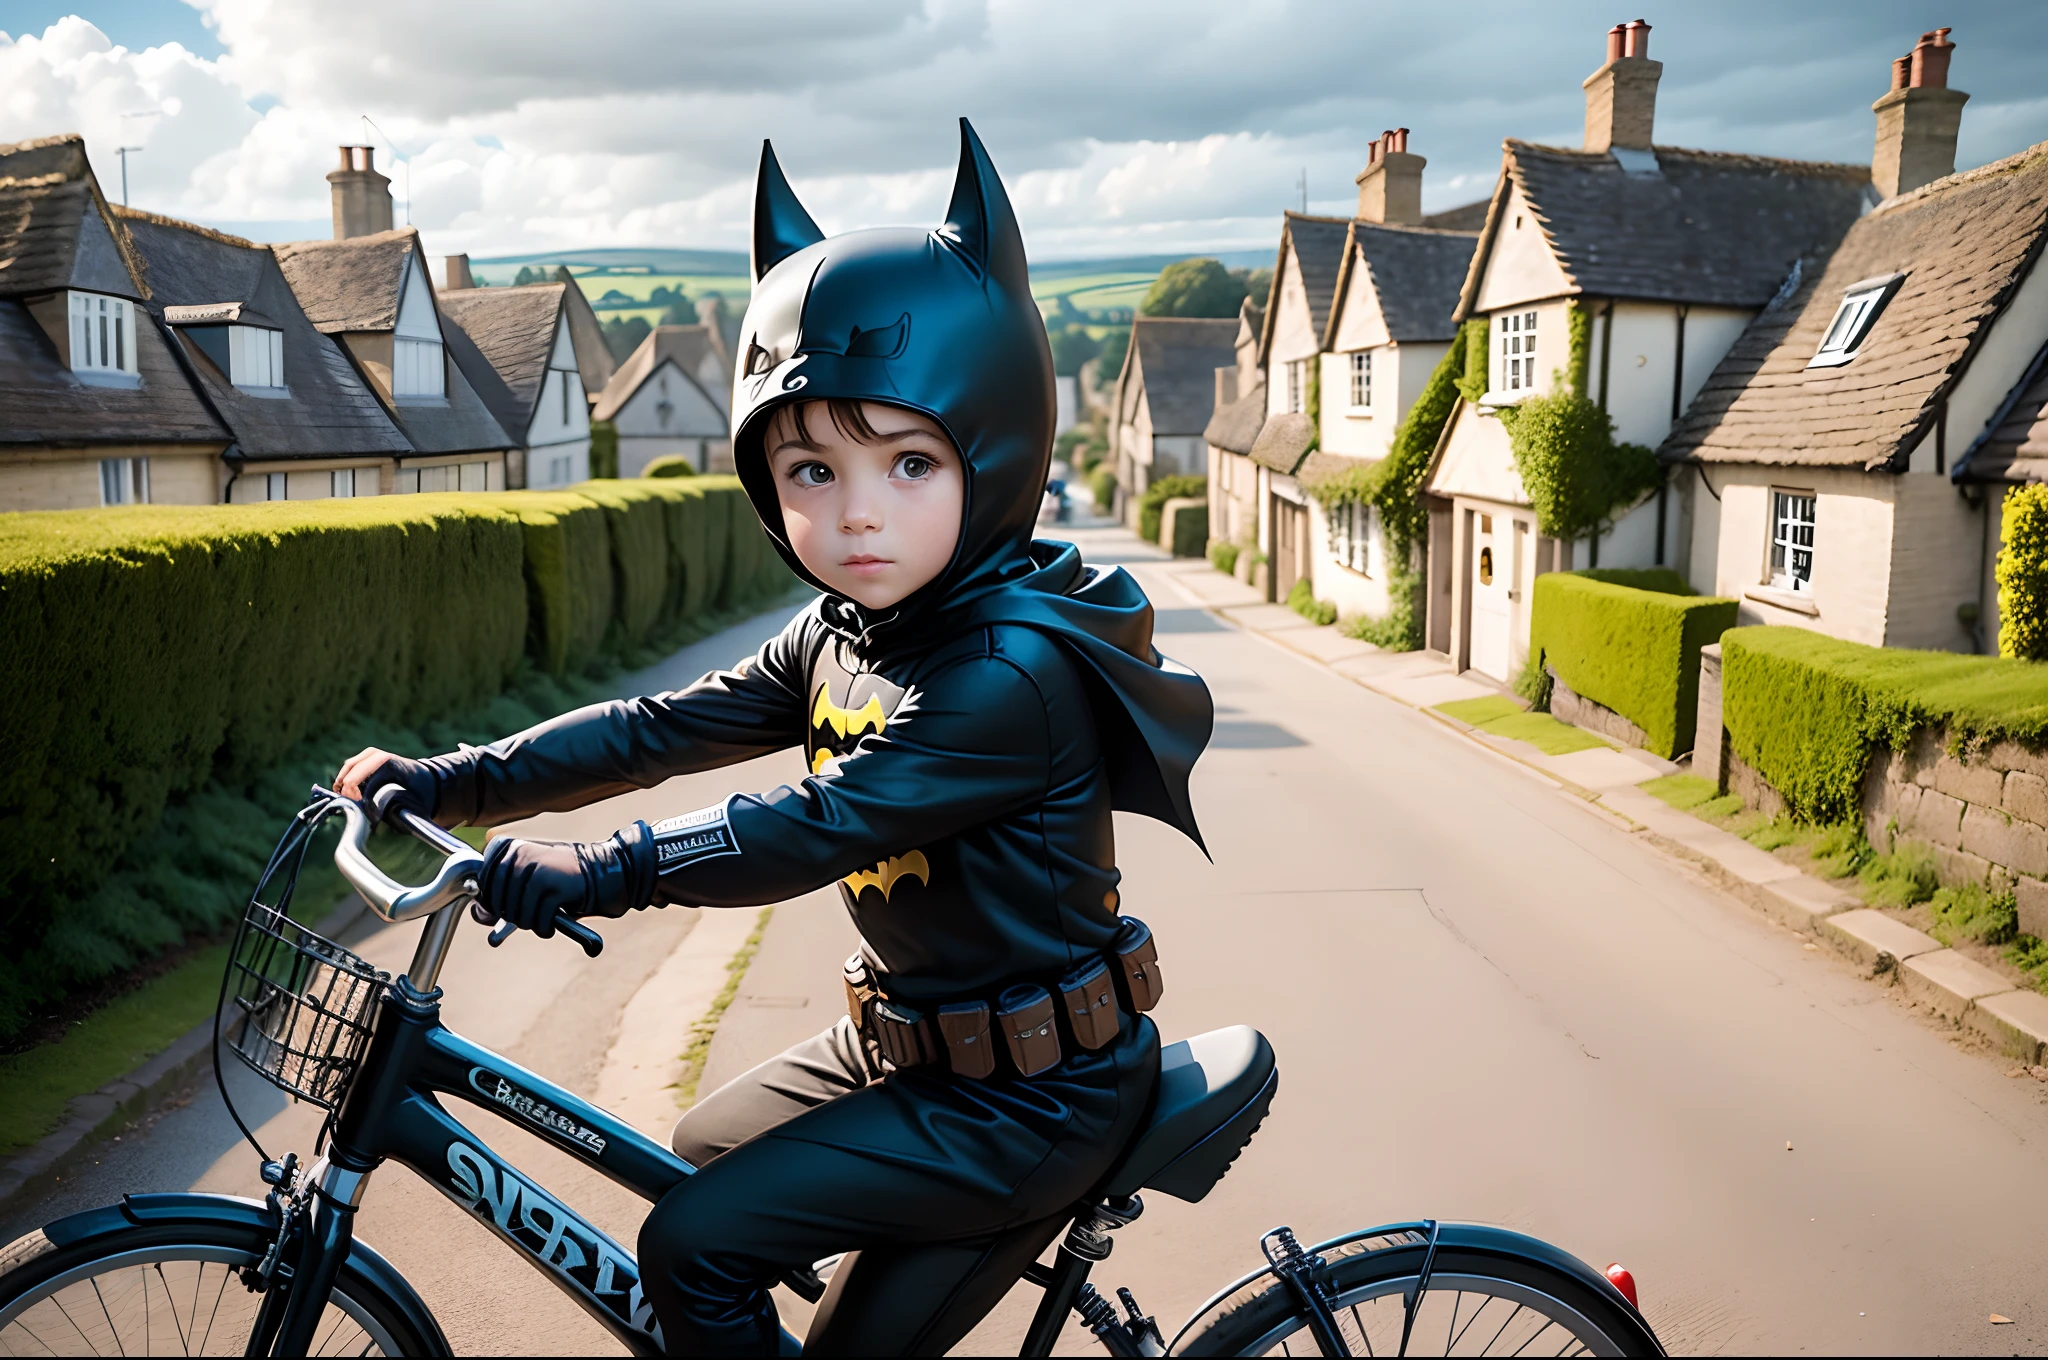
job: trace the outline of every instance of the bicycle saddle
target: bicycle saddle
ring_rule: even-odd
[[[1190,1202],[1199,1202],[1220,1180],[1250,1140],[1269,1109],[1277,1088],[1277,1065],[1273,1048],[1261,1033],[1247,1026],[1232,1026],[1162,1047],[1160,1079],[1152,1114],[1104,1185],[1104,1195],[1118,1199],[1151,1188]]]

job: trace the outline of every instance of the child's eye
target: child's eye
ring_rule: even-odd
[[[921,479],[930,475],[936,466],[933,460],[923,455],[914,453],[905,455],[899,460],[897,467],[901,476],[910,479]]]
[[[799,486],[816,487],[828,484],[833,480],[833,473],[826,465],[815,461],[805,461],[791,469],[789,476]]]

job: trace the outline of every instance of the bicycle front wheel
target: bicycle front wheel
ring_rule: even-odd
[[[37,1230],[0,1250],[0,1356],[238,1356],[244,1354],[265,1296],[247,1289],[241,1274],[261,1263],[270,1239],[257,1225],[195,1220],[131,1226],[61,1247]],[[445,1341],[426,1334],[351,1263],[345,1264],[315,1334],[312,1355],[388,1356],[445,1354]]]
[[[1664,1352],[1647,1323],[1612,1290],[1554,1262],[1563,1253],[1515,1234],[1483,1229],[1475,1242],[1441,1240],[1403,1352],[1407,1292],[1419,1275],[1427,1243],[1421,1232],[1403,1231],[1360,1239],[1323,1253],[1330,1264],[1322,1279],[1340,1334],[1351,1353],[1360,1356],[1661,1356]],[[1192,1356],[1299,1356],[1320,1354],[1307,1317],[1285,1284],[1268,1275],[1256,1279],[1194,1320],[1176,1342],[1172,1354]]]

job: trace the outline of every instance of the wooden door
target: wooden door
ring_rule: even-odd
[[[1308,517],[1306,508],[1274,495],[1271,506],[1272,545],[1269,557],[1275,600],[1285,602],[1296,581],[1308,575],[1306,558],[1308,538]]]

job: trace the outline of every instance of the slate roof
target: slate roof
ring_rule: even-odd
[[[1473,202],[1432,214],[1424,214],[1420,226],[1450,231],[1477,232],[1483,229],[1491,204],[1490,198],[1482,198]]]
[[[1824,264],[1801,265],[1802,286],[1755,318],[1714,372],[1659,454],[1667,459],[1764,464],[1882,467],[1907,457],[2039,254],[2048,226],[2048,142],[2016,156],[1938,181],[1887,201],[1852,226]],[[1879,314],[1854,360],[1840,367],[1806,368],[1848,287],[1858,282],[1896,273],[1906,277]]]
[[[699,387],[720,412],[729,412],[729,388],[706,388],[698,376],[698,369],[708,355],[717,357],[722,371],[730,372],[731,364],[722,338],[707,325],[656,326],[617,370],[592,410],[592,420],[610,420],[666,360],[673,360],[686,379]]]
[[[1826,253],[1874,199],[1868,165],[1811,162],[1668,147],[1654,148],[1655,173],[1631,173],[1610,153],[1548,147],[1508,138],[1503,144],[1504,164],[1477,252],[1461,293],[1456,319],[1463,320],[1472,311],[1486,254],[1501,222],[1512,186],[1520,189],[1569,282],[1569,292],[1596,296],[1752,308],[1769,303],[1796,259]]]
[[[2044,346],[1992,425],[1966,453],[1957,470],[1961,480],[2024,483],[2048,482],[2048,346]]]
[[[24,296],[75,287],[135,298],[147,297],[149,292],[128,240],[110,226],[112,214],[93,176],[81,136],[70,134],[0,146],[0,295]]]
[[[1307,215],[1289,211],[1284,214],[1282,238],[1278,249],[1267,301],[1260,313],[1260,362],[1265,363],[1288,254],[1294,254],[1307,298],[1313,331],[1320,337],[1325,329],[1345,251],[1345,244],[1353,219]]]
[[[268,248],[187,223],[116,208],[154,284],[149,310],[162,322],[165,308],[236,302],[282,331],[287,398],[254,396],[233,386],[196,345],[180,338],[188,372],[226,424],[241,455],[254,459],[360,454],[390,456],[411,452],[411,446],[336,341],[320,333],[306,318]],[[169,334],[180,335],[186,328],[168,327]]]
[[[1261,382],[1234,401],[1225,403],[1216,409],[1203,432],[1205,441],[1217,448],[1241,455],[1250,453],[1265,422],[1267,397],[1265,384]]]
[[[396,327],[406,263],[419,249],[419,234],[411,227],[340,240],[319,240],[279,244],[272,249],[306,316],[324,333],[390,331]]]
[[[1238,319],[1138,317],[1133,322],[1130,340],[1131,353],[1149,410],[1154,436],[1200,434],[1213,415],[1216,368],[1234,365]]]
[[[1252,460],[1283,474],[1292,475],[1300,467],[1314,440],[1316,430],[1306,413],[1285,413],[1269,417],[1249,452]]]
[[[605,341],[601,324],[580,286],[565,291],[565,306],[569,317],[572,340],[587,400],[594,403],[614,376],[617,365]]]
[[[1344,297],[1353,271],[1361,265],[1367,270],[1391,338],[1397,343],[1450,340],[1458,328],[1452,317],[1478,241],[1477,234],[1387,225],[1360,220],[1352,222],[1321,343],[1327,350],[1340,323]]]
[[[438,300],[444,317],[462,330],[501,380],[495,384],[479,384],[479,392],[507,432],[523,439],[542,392],[567,291],[575,291],[571,284],[553,283],[516,287],[458,289],[440,292]]]

